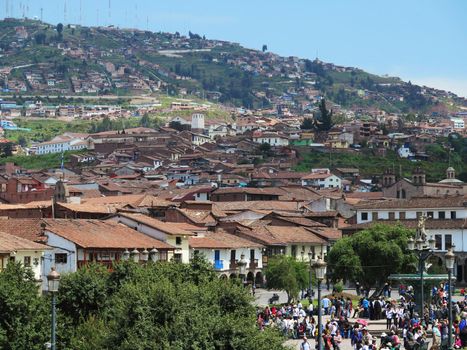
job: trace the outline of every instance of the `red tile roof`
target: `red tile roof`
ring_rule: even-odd
[[[39,251],[46,250],[51,248],[43,244],[40,244],[27,239],[22,238],[17,236],[8,234],[4,232],[0,232],[0,253],[8,253],[16,251],[26,251],[24,250],[33,251]]]
[[[83,248],[116,249],[128,249],[133,248],[144,249],[148,249],[152,248],[168,250],[174,249],[174,247],[166,243],[153,238],[114,221],[88,220],[82,220],[76,219],[72,220],[62,219],[44,219],[47,225],[46,230],[75,243],[77,245]]]

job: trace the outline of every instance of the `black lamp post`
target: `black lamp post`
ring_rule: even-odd
[[[433,238],[427,239],[424,226],[424,221],[425,217],[422,217],[419,223],[419,227],[417,230],[415,240],[413,238],[409,238],[408,243],[408,250],[415,252],[417,256],[418,260],[418,268],[420,276],[420,305],[419,309],[421,321],[424,319],[424,280],[425,261],[433,255],[433,251],[436,247],[436,242]]]
[[[51,317],[52,317],[51,324],[51,342],[50,346],[51,350],[56,350],[56,293],[58,292],[60,281],[60,275],[55,269],[55,267],[51,267],[51,272],[47,275],[48,285],[48,292],[52,294]]]
[[[313,264],[313,255],[311,251],[308,253],[309,263],[309,287],[308,296],[310,304],[312,303],[313,294],[312,285],[312,271],[314,267]]]
[[[327,265],[321,258],[322,257],[318,257],[317,261],[313,264],[313,266],[315,270],[317,280],[318,298],[318,350],[322,350],[323,349],[322,344],[322,319],[321,296],[321,283],[324,278],[325,278]]]
[[[452,349],[452,291],[453,291],[451,283],[452,273],[453,267],[454,269],[455,256],[453,252],[453,248],[451,247],[445,255],[445,261],[446,267],[448,271],[448,283],[449,287],[448,296],[448,317],[449,321],[448,338],[448,349]]]

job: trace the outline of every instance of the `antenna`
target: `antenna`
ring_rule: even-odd
[[[67,4],[66,0],[64,2],[64,23],[66,23],[67,19]]]
[[[82,0],[80,0],[79,7],[79,24],[82,25]]]
[[[9,0],[6,0],[6,4],[5,2],[6,6],[6,10],[5,8],[6,12],[6,17],[8,17],[9,6],[8,1]]]
[[[112,24],[111,19],[111,0],[109,0],[108,3],[108,11],[109,25],[111,25]]]
[[[41,8],[40,11],[41,15],[40,16],[41,22],[43,22],[43,8]]]
[[[147,16],[146,23],[146,28],[148,32],[149,30],[149,16]]]

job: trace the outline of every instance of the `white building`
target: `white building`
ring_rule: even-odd
[[[85,149],[87,148],[87,142],[82,139],[78,138],[74,138],[66,136],[58,136],[50,141],[44,142],[36,145],[36,154],[43,155],[41,154],[60,153],[67,151],[73,151]]]
[[[463,118],[451,118],[451,122],[453,123],[453,128],[456,129],[464,129],[465,127],[465,123]]]
[[[270,145],[271,146],[288,146],[289,144],[289,138],[286,136],[278,133],[268,132],[255,132],[253,136],[253,142],[261,144],[266,143]]]
[[[199,254],[205,257],[205,258],[222,277],[234,277],[238,276],[240,272],[238,262],[243,258],[246,262],[246,277],[247,281],[254,282],[261,284],[263,281],[262,267],[263,269],[263,256],[262,254],[264,246],[258,243],[233,235],[221,230],[219,230],[214,233],[211,233],[190,238],[189,242],[192,256]]]
[[[329,169],[313,169],[310,175],[306,175],[301,178],[302,186],[308,187],[323,188],[342,188],[342,179],[339,177],[331,173]]]
[[[427,234],[436,240],[436,251],[441,258],[450,246],[455,245],[455,252],[458,264],[457,269],[457,280],[462,283],[467,283],[467,199],[463,196],[456,197],[445,197],[439,198],[427,197],[413,198],[409,200],[405,199],[399,199],[380,201],[375,201],[358,205],[355,207],[357,224],[347,229],[356,230],[365,228],[374,223],[393,224],[399,222],[408,227],[413,228],[417,228],[418,218],[424,215],[429,218],[426,222],[426,230]]]
[[[11,262],[17,263],[17,262],[21,263],[24,267],[31,269],[34,274],[35,280],[40,281],[41,280],[43,267],[43,260],[44,252],[52,248],[43,244],[37,243],[21,237],[0,232],[0,272]]]
[[[202,229],[184,224],[177,223],[163,222],[154,218],[142,214],[130,213],[124,213],[122,212],[109,219],[116,221],[144,234],[175,247],[173,253],[169,254],[168,259],[185,263],[188,263],[190,258],[188,238],[195,235],[195,233],[186,229],[186,227],[191,227],[193,230]]]

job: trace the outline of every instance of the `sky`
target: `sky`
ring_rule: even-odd
[[[0,16],[29,17],[41,17],[41,7],[44,21],[54,24],[60,22],[87,25],[113,25],[154,31],[179,32],[186,35],[190,31],[210,38],[237,42],[248,48],[260,49],[265,43],[270,51],[286,56],[295,56],[313,59],[317,57],[326,62],[361,68],[371,73],[382,75],[398,76],[407,81],[451,91],[467,98],[467,0],[240,0],[0,0]]]

